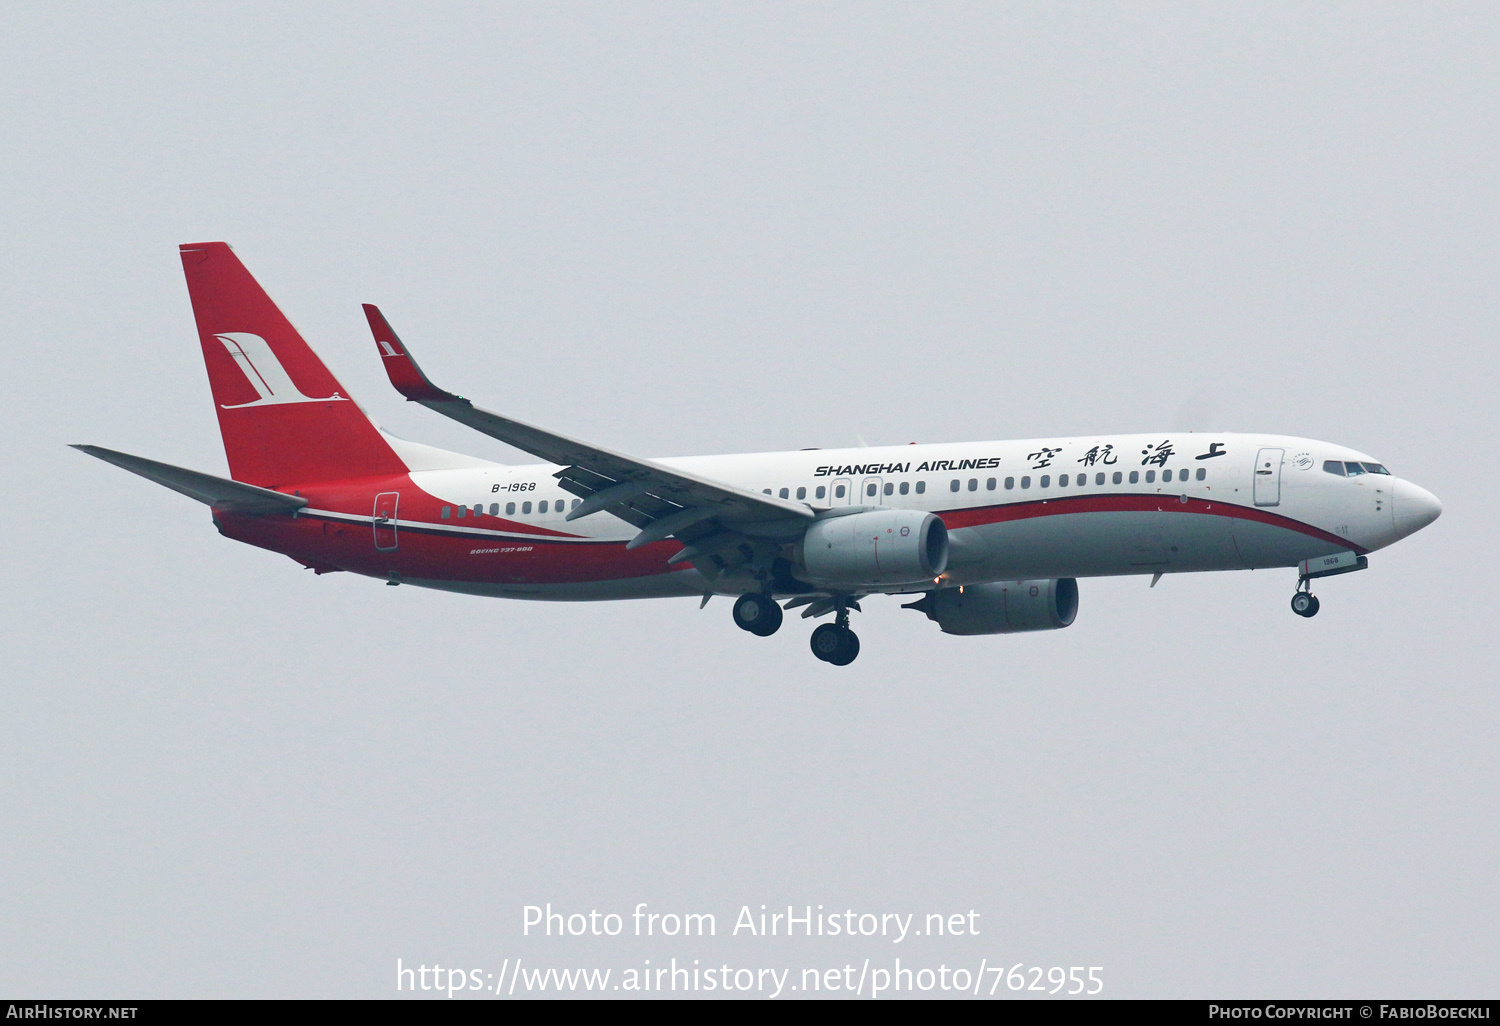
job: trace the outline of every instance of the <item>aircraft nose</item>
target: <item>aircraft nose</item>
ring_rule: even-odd
[[[1436,520],[1442,512],[1442,504],[1432,493],[1404,479],[1397,479],[1393,486],[1393,505],[1394,525],[1399,536],[1405,537],[1427,526]]]

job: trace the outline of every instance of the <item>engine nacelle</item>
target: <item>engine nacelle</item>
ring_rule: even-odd
[[[999,634],[1065,628],[1074,621],[1078,608],[1078,589],[1076,580],[1069,578],[979,584],[931,591],[922,599],[905,607],[921,610],[946,633],[957,635]]]
[[[920,583],[934,579],[946,568],[948,557],[948,535],[942,519],[920,510],[873,510],[818,520],[808,527],[794,554],[802,577],[815,584],[846,588]]]

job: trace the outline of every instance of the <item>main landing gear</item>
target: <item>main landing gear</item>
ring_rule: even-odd
[[[1310,618],[1316,615],[1320,608],[1319,599],[1310,592],[1310,580],[1304,578],[1299,584],[1299,588],[1295,593],[1290,602],[1293,613],[1306,618]]]
[[[849,627],[850,599],[821,599],[821,609],[816,604],[812,611],[824,616],[831,608],[836,614],[835,622],[820,625],[812,633],[810,643],[813,654],[820,660],[839,666],[847,665],[855,659],[861,649],[858,637]],[[783,610],[772,598],[759,592],[740,595],[734,602],[732,613],[735,624],[744,630],[761,637],[771,636],[779,629],[783,621]]]
[[[847,605],[841,602],[836,607],[836,619],[834,623],[825,623],[816,628],[810,637],[810,646],[815,657],[836,666],[849,665],[857,656],[860,649],[859,638],[849,627],[849,613]]]
[[[780,628],[783,620],[783,612],[780,606],[768,596],[756,593],[741,595],[734,603],[732,613],[735,624],[742,629],[758,636],[765,637],[772,635]]]

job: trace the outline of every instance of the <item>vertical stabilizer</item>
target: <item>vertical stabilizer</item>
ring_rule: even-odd
[[[182,244],[181,256],[232,478],[267,488],[296,483],[404,473],[407,468],[389,444],[224,242]]]

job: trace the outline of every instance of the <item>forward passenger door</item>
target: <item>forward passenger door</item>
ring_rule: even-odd
[[[1282,463],[1285,449],[1280,448],[1263,448],[1258,451],[1254,470],[1253,487],[1254,506],[1263,507],[1275,506],[1279,504]]]

